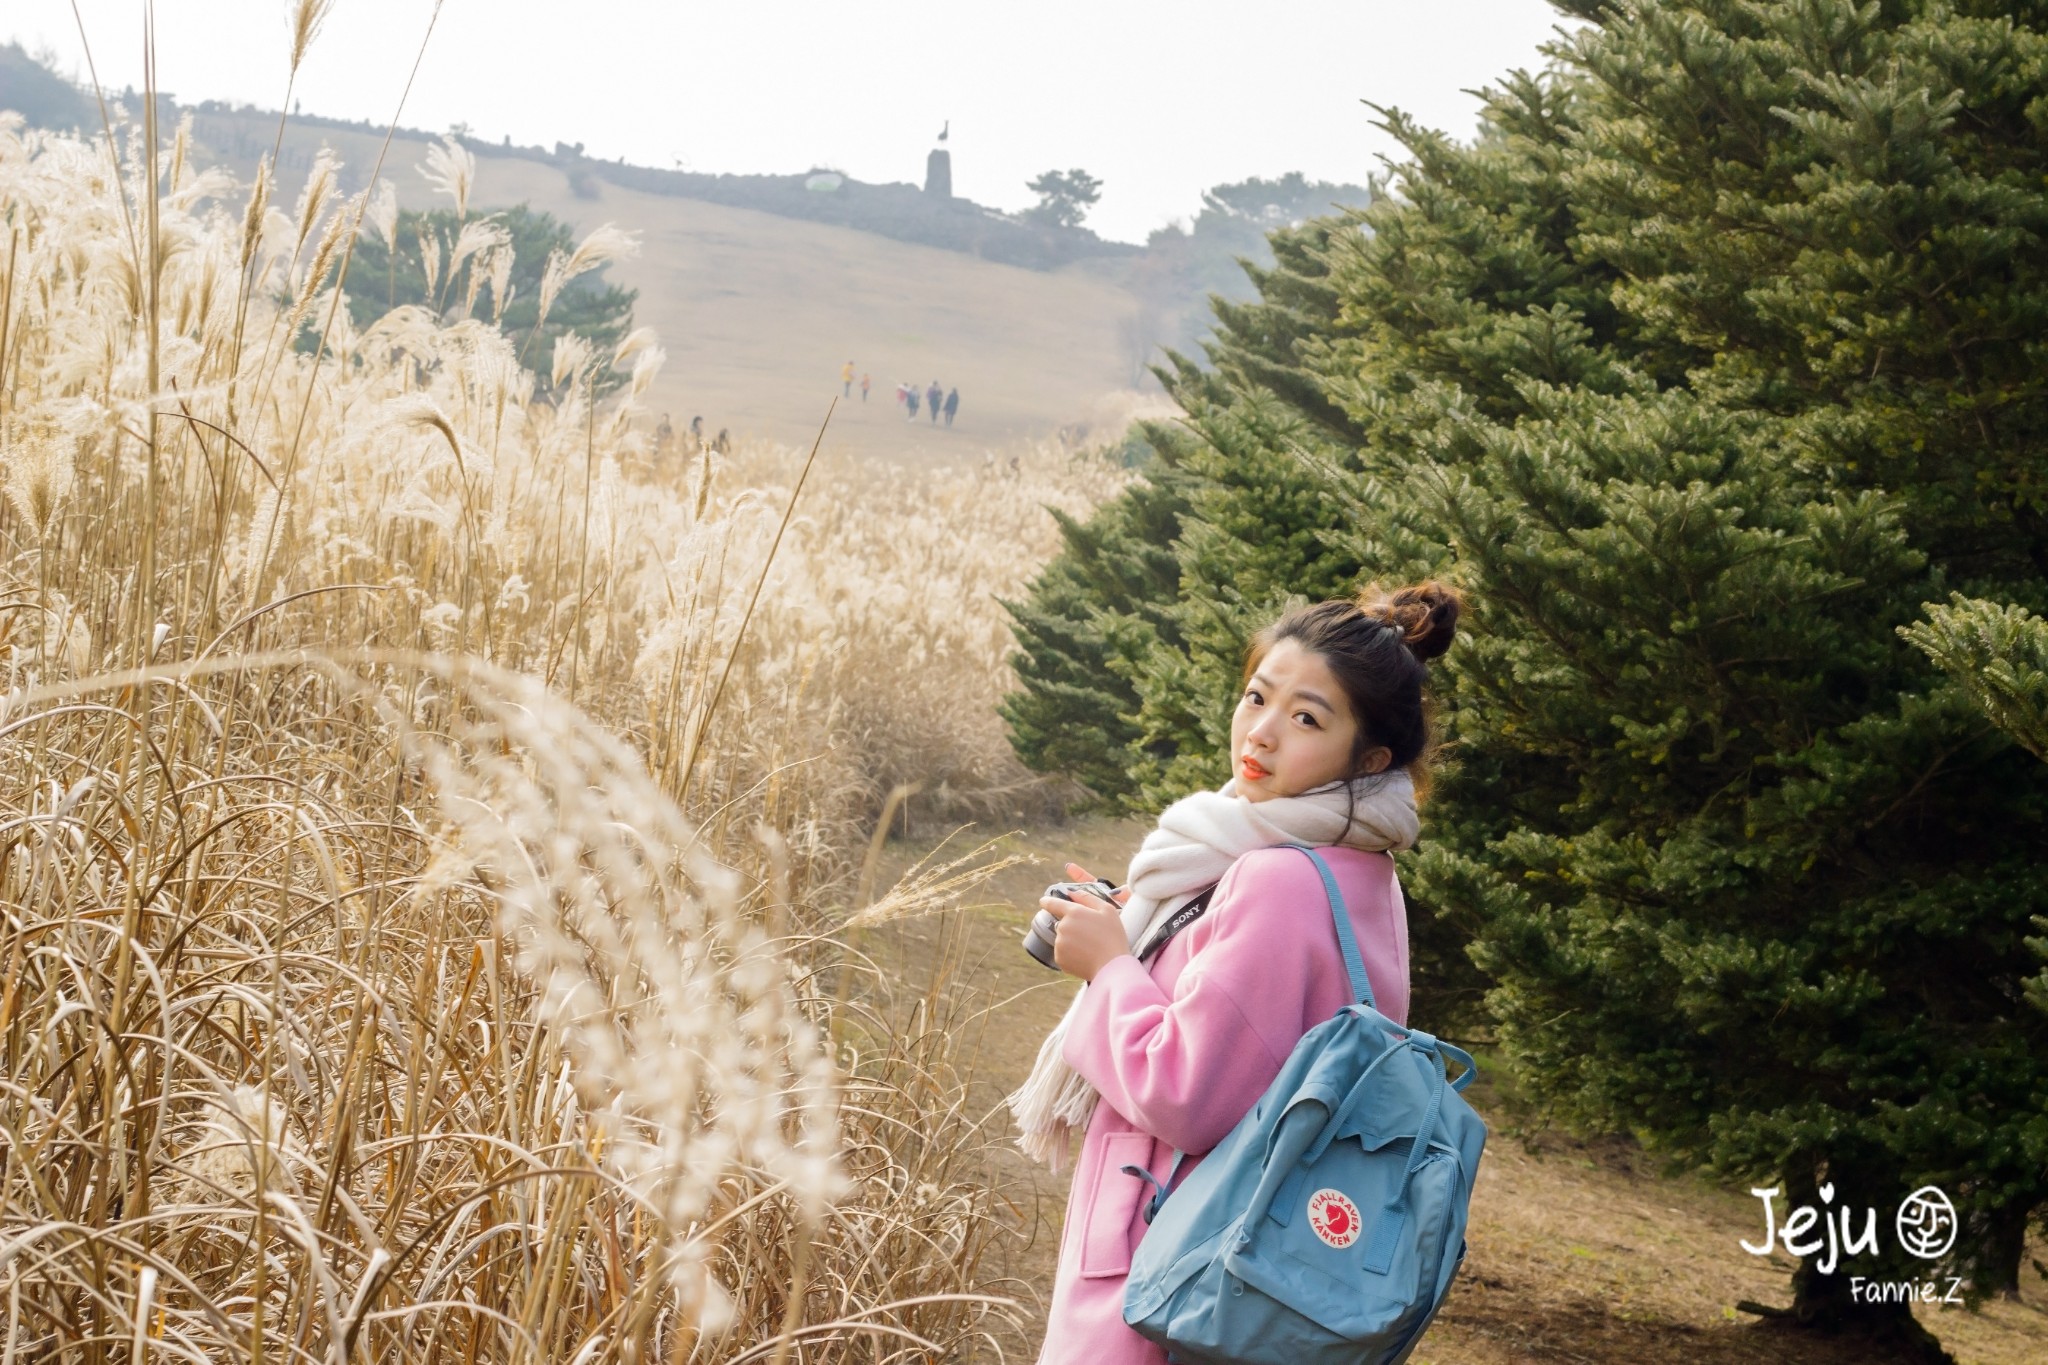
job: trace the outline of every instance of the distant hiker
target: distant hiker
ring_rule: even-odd
[[[721,428],[713,444],[713,449],[717,454],[726,455],[730,453],[730,442],[727,428]]]
[[[920,397],[918,390],[911,386],[906,386],[905,395],[907,406],[907,420],[914,421],[919,409]]]
[[[690,442],[692,452],[702,451],[704,443],[703,420],[701,415],[693,416],[689,428]]]
[[[936,425],[939,419],[945,391],[935,378],[926,392],[926,398],[928,405],[932,424]]]
[[[848,360],[842,368],[843,396],[850,397],[855,368],[853,360]]]
[[[902,406],[906,403],[910,385],[904,381],[900,381],[896,387],[895,399],[898,405]]]
[[[656,456],[665,456],[669,454],[674,441],[674,433],[669,415],[664,413],[654,433],[654,448]]]
[[[871,386],[871,377],[869,373],[863,372],[860,381],[863,403],[867,402]]]
[[[945,424],[950,429],[959,406],[959,398],[957,387],[953,387],[948,393],[945,399],[943,409]]]
[[[1019,476],[1020,472],[1020,456],[1014,453],[1008,458],[1008,465],[1010,472],[1013,477]]]

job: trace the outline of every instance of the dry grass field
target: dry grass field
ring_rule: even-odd
[[[668,367],[700,341],[688,312],[606,354],[574,341],[522,358],[489,326],[402,309],[357,332],[333,295],[363,204],[320,176],[293,195],[200,168],[172,129],[121,145],[27,134],[0,116],[0,976],[0,1361],[843,1362],[1029,1358],[1064,1191],[1011,1153],[999,1102],[1072,989],[1016,949],[1024,908],[1067,857],[1114,876],[1143,831],[1129,822],[1057,823],[1060,793],[1019,766],[996,719],[1010,642],[1001,608],[1053,549],[1051,506],[1078,513],[1112,495],[1127,472],[1051,443],[1007,445],[1017,463],[766,442],[658,461],[645,436]],[[1479,1191],[1470,1268],[1418,1358],[1433,1362],[1850,1360],[1730,1319],[1736,1298],[1784,1299],[1784,1271],[1741,1254],[1753,1206],[1740,1192],[1655,1177],[1628,1150],[1562,1141],[1487,1088],[1477,1102],[1499,1121]],[[2006,1365],[2042,1358],[2044,1283],[2030,1279],[2022,1302],[1927,1319],[1964,1363]],[[556,285],[607,258],[603,237],[555,263]]]
[[[666,411],[680,428],[696,415],[743,438],[807,445],[848,358],[873,376],[874,394],[840,409],[827,448],[903,461],[970,458],[1048,437],[1060,427],[1113,420],[1126,400],[1102,400],[1132,385],[1135,371],[1120,329],[1137,306],[1129,294],[1087,264],[1043,273],[819,223],[590,182],[598,199],[577,198],[564,171],[542,162],[488,154],[478,158],[473,204],[488,210],[523,203],[569,222],[580,235],[608,222],[640,235],[641,252],[612,266],[607,278],[640,291],[635,320],[660,332],[670,360],[645,397],[650,422]],[[236,149],[270,148],[276,124],[250,116],[207,114],[195,119],[199,155],[249,179],[256,162]],[[286,160],[302,165],[327,145],[353,176],[365,176],[378,157],[381,138],[344,129],[286,127]],[[929,384],[935,378],[961,390],[962,409],[951,431],[920,417],[910,424],[892,400],[897,381]],[[383,172],[406,208],[445,206],[418,171],[428,149],[416,141],[397,141]],[[283,193],[294,194],[305,172],[290,168],[279,177]]]
[[[293,200],[198,168],[173,130],[130,130],[119,144],[28,134],[0,115],[0,1150],[0,1350],[16,1360],[744,1361],[921,1359],[965,1349],[1001,1320],[979,1274],[995,1196],[966,1165],[951,1040],[887,1027],[842,934],[948,902],[978,875],[967,865],[888,885],[861,874],[869,836],[902,783],[928,815],[1027,814],[1050,801],[989,723],[1008,642],[996,605],[1047,553],[1050,505],[1085,510],[1125,474],[1058,449],[1021,449],[1017,467],[914,470],[766,445],[660,465],[641,433],[662,346],[646,332],[603,354],[573,338],[546,356],[555,401],[495,329],[400,309],[358,333],[334,299],[363,204],[319,175]],[[553,265],[553,287],[605,257],[600,237]]]

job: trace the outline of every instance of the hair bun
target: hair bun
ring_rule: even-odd
[[[1403,642],[1418,660],[1425,662],[1445,654],[1454,639],[1463,600],[1457,590],[1436,580],[1429,580],[1383,594],[1376,588],[1369,588],[1360,596],[1360,605],[1365,611],[1386,621],[1401,632]]]

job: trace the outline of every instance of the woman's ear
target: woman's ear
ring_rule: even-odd
[[[1383,746],[1376,746],[1366,751],[1361,757],[1360,771],[1365,774],[1377,774],[1386,770],[1392,759],[1391,750]]]

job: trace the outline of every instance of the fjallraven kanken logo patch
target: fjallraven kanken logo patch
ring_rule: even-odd
[[[1309,1199],[1307,1210],[1309,1225],[1317,1237],[1330,1247],[1342,1250],[1353,1244],[1359,1235],[1361,1219],[1356,1205],[1340,1191],[1327,1188],[1316,1191]]]

